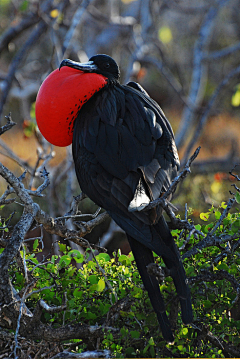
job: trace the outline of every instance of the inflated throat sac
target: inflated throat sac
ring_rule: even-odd
[[[45,79],[40,88],[36,100],[36,119],[38,127],[40,131],[47,141],[54,145],[62,147],[70,145],[72,143],[73,133],[73,124],[81,108],[93,95],[95,93],[105,86],[107,82],[107,78],[99,74],[91,73],[87,73],[68,67],[63,67],[59,70],[55,70]]]

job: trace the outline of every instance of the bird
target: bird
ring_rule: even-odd
[[[87,62],[81,63],[65,58],[61,63],[58,71],[62,72],[63,79],[68,78],[70,73],[63,69],[74,70],[74,74],[78,81],[71,82],[66,93],[70,91],[74,94],[76,110],[70,112],[68,132],[72,142],[72,151],[76,174],[81,190],[95,203],[106,210],[110,216],[126,233],[141,278],[157,317],[163,337],[169,343],[174,343],[174,337],[166,311],[164,301],[159,287],[159,283],[154,275],[150,274],[147,268],[154,260],[153,251],[162,258],[172,278],[180,301],[182,322],[189,325],[193,320],[191,296],[179,251],[163,214],[163,210],[160,206],[150,209],[146,208],[150,202],[162,196],[178,173],[180,164],[172,128],[161,108],[138,83],[132,81],[124,85],[120,83],[120,70],[114,59],[107,54],[98,54],[90,58]],[[36,105],[40,119],[40,113],[45,106],[40,95]],[[84,90],[91,76],[91,90]],[[61,130],[60,125],[56,121],[56,132]],[[80,79],[82,92],[78,94]],[[63,135],[67,136],[66,124]],[[62,91],[62,86],[58,86],[58,91]],[[62,107],[69,106],[67,101]],[[49,124],[49,115],[46,130]],[[43,88],[42,93],[47,91]]]

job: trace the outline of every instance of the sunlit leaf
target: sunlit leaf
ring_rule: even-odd
[[[106,253],[101,253],[96,256],[97,260],[103,260],[104,262],[108,262],[110,260],[110,256]]]
[[[222,202],[220,206],[221,208],[225,209],[227,206],[226,202]]]
[[[104,279],[101,278],[98,282],[97,286],[97,290],[98,292],[102,292],[105,288],[105,283]]]
[[[164,26],[159,29],[158,34],[160,41],[166,44],[172,41],[172,33],[170,28],[166,26]]]
[[[154,345],[155,344],[152,336],[149,340],[148,344],[150,345]]]
[[[53,18],[57,18],[59,14],[59,11],[56,9],[55,9],[50,12],[50,16]]]
[[[65,252],[66,250],[66,245],[61,243],[59,243],[59,249],[61,252]]]
[[[207,221],[209,219],[210,213],[200,213],[200,219],[204,220],[202,221]]]
[[[60,259],[59,264],[60,266],[65,264],[66,266],[70,264],[72,259],[69,255],[63,255]]]
[[[35,239],[33,246],[33,250],[36,250],[38,246],[38,239]]]
[[[221,182],[217,181],[214,181],[211,185],[211,189],[213,193],[218,193],[220,190],[222,185]]]
[[[239,83],[236,87],[236,90],[231,99],[231,102],[232,106],[236,107],[240,106],[240,85]]]

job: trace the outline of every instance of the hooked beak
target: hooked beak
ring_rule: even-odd
[[[59,67],[59,71],[63,66],[67,66],[84,72],[95,72],[98,68],[96,64],[95,65],[93,61],[90,61],[83,63],[76,62],[69,59],[64,59],[61,63]]]

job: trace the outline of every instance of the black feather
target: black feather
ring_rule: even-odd
[[[109,73],[109,83],[89,100],[81,109],[75,122],[73,138],[73,153],[78,181],[83,191],[97,204],[106,209],[111,216],[126,232],[142,279],[158,319],[164,338],[169,342],[173,341],[173,337],[163,301],[156,278],[148,274],[146,266],[153,262],[152,250],[162,257],[173,279],[181,303],[182,317],[184,323],[190,323],[192,319],[192,312],[190,294],[179,252],[168,227],[163,217],[161,207],[143,212],[144,203],[157,198],[166,190],[177,173],[179,165],[179,160],[171,127],[159,105],[136,83],[130,83],[126,86],[121,86],[113,75],[117,73],[116,69],[112,69]],[[101,54],[97,64],[101,67]],[[104,56],[104,62],[109,57]],[[105,71],[103,76],[107,76]]]

